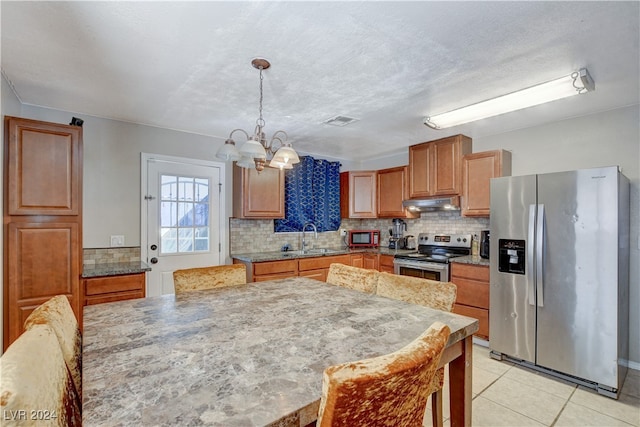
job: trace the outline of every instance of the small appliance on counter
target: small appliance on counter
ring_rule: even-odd
[[[481,232],[480,245],[480,257],[485,259],[489,259],[490,249],[490,231],[488,230],[482,230]]]
[[[390,236],[388,249],[405,249],[406,245],[406,239],[402,236],[407,229],[407,225],[405,221],[399,218],[394,218],[392,221],[392,229],[389,230]]]
[[[398,238],[392,236],[391,231],[390,229],[391,238],[390,236],[389,241],[388,248],[391,249],[399,249]]]
[[[405,240],[405,249],[410,250],[415,250],[416,248],[416,241],[414,236],[413,235],[409,235],[404,238]]]
[[[380,242],[380,230],[350,230],[348,233],[348,246],[352,248],[357,247],[378,247]]]

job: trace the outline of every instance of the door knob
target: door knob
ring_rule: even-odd
[[[154,264],[158,263],[158,259],[155,257],[154,257],[150,259],[150,261],[153,265]]]
[[[157,251],[157,246],[156,244],[152,244],[150,247],[150,249],[155,251],[156,249]]]

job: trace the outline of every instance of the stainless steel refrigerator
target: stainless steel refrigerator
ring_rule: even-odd
[[[625,378],[628,356],[629,206],[629,181],[615,166],[574,171],[525,176],[495,178],[491,180],[490,252],[490,348],[492,357],[514,361],[596,389],[599,393],[616,398]]]

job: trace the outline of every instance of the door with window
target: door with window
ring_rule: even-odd
[[[146,220],[146,235],[141,239],[143,246],[143,258],[153,269],[148,273],[147,296],[174,293],[173,278],[173,270],[224,264],[224,259],[221,249],[221,220],[224,211],[221,196],[223,169],[214,162],[202,162],[185,159],[163,157],[143,154],[143,169],[146,169],[146,190],[143,182],[144,202],[147,210],[143,214],[143,221]]]

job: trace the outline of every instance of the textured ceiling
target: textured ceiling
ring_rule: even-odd
[[[350,161],[388,155],[413,144],[458,133],[479,137],[639,103],[640,94],[639,2],[353,2],[1,2],[2,70],[23,103],[96,116],[197,133],[225,139],[234,127],[252,131],[258,114],[258,73],[250,64],[252,57],[266,57],[273,65],[264,74],[264,114],[267,137],[279,129],[286,130],[296,150]],[[597,84],[595,92],[445,130],[433,131],[422,124],[425,115],[443,112],[564,75],[586,66]],[[336,115],[350,116],[359,120],[341,128],[322,123]]]

